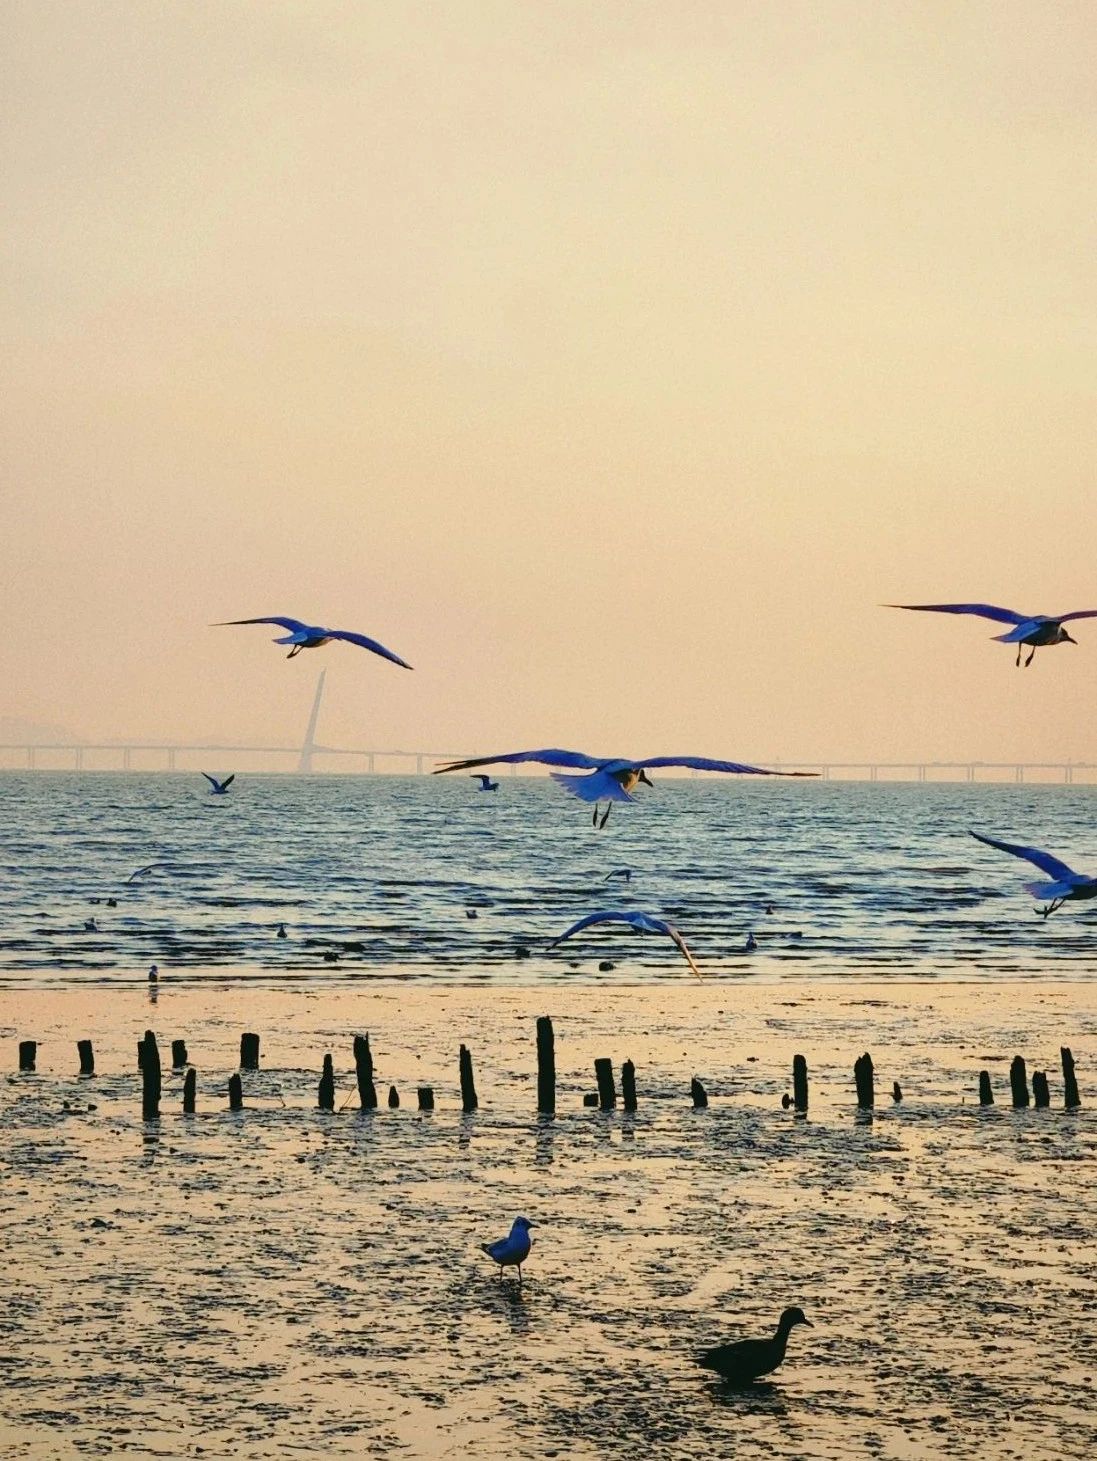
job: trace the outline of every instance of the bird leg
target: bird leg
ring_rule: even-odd
[[[1025,667],[1029,666],[1034,658],[1036,646],[1033,646],[1028,657],[1025,661]]]
[[[592,825],[597,829],[598,821],[598,805],[596,802],[592,817]]]
[[[1017,656],[1015,662],[1015,667],[1020,667],[1021,662],[1021,658],[1022,648],[1020,642],[1018,645]]]
[[[604,814],[599,824],[598,822],[599,829],[604,828],[609,817],[612,807],[612,802],[608,803]]]
[[[286,658],[290,659],[299,653],[302,647],[299,643],[292,648]]]
[[[1042,917],[1046,920],[1049,916],[1060,908],[1065,900],[1061,898],[1057,899],[1053,899],[1049,905],[1043,908],[1038,908],[1036,911],[1038,916]]]

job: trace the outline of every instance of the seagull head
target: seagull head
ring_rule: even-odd
[[[648,777],[644,768],[640,768],[638,774],[638,782],[652,787],[653,784]]]
[[[783,1311],[780,1320],[780,1327],[787,1331],[796,1325],[802,1324],[808,1327],[814,1327],[806,1317],[801,1307],[790,1307]]]
[[[526,1231],[534,1225],[529,1219],[523,1216],[519,1216],[514,1221],[512,1226],[514,1230]]]
[[[1067,631],[1060,625],[1058,642],[1069,642],[1073,644],[1078,644]]]

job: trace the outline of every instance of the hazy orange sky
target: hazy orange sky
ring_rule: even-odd
[[[5,357],[2,716],[65,725],[81,736],[299,738],[319,668],[329,668],[323,740],[489,753],[548,744],[635,755],[684,752],[748,758],[1096,758],[1097,620],[1020,672],[990,621],[898,613],[881,602],[983,600],[1038,613],[1097,607],[1094,498],[1095,31],[1091,3],[617,3],[326,3],[322,0],[2,0]],[[412,662],[414,675],[345,645],[286,660],[266,629],[208,628],[212,621],[275,612],[370,633]]]

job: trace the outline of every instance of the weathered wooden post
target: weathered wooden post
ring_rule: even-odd
[[[854,1072],[858,1106],[864,1109],[870,1109],[874,1107],[874,1069],[870,1054],[866,1052],[855,1061]]]
[[[1081,1105],[1078,1085],[1075,1073],[1075,1063],[1071,1050],[1066,1047],[1061,1047],[1061,1059],[1064,1082],[1064,1104],[1067,1109],[1075,1108]]]
[[[260,1038],[258,1034],[249,1032],[241,1034],[240,1047],[240,1068],[244,1070],[259,1070],[259,1064]]]
[[[18,1052],[18,1068],[20,1072],[35,1073],[37,1042],[30,1040],[26,1040],[19,1043]]]
[[[242,1109],[243,1105],[242,1083],[238,1072],[230,1076],[228,1087],[230,1110],[235,1111]]]
[[[158,1117],[162,1087],[161,1080],[161,1063],[155,1035],[151,1030],[146,1030],[141,1046],[142,1094],[142,1115],[146,1120]]]
[[[1011,1064],[1010,1071],[1010,1081],[1012,1097],[1012,1104],[1014,1108],[1028,1107],[1030,1103],[1030,1098],[1028,1089],[1026,1065],[1023,1057],[1015,1056]]]
[[[421,1111],[434,1111],[434,1096],[433,1089],[428,1086],[422,1086],[417,1088],[417,1093],[418,1109]]]
[[[142,1037],[137,1043],[137,1062],[139,1070],[143,1069],[143,1048],[144,1042]]]
[[[536,1021],[538,1112],[544,1114],[554,1113],[556,1105],[554,1035],[551,1017],[543,1016]]]
[[[598,1092],[586,1092],[583,1096],[583,1104],[584,1108],[594,1108],[598,1106],[599,1102]]]
[[[188,1054],[185,1040],[181,1039],[174,1039],[172,1042],[172,1063],[173,1069],[179,1069],[188,1065]]]
[[[637,1101],[634,1063],[630,1060],[626,1060],[622,1067],[622,1099],[624,1111],[635,1112],[637,1108]]]
[[[77,1041],[77,1047],[80,1064],[79,1074],[89,1076],[94,1074],[94,1057],[92,1041],[88,1039]]]
[[[318,1088],[318,1109],[330,1111],[334,1109],[334,1098],[335,1100],[333,1061],[331,1054],[325,1054],[323,1061],[323,1069]]]
[[[595,1063],[595,1072],[598,1089],[599,1106],[603,1110],[615,1109],[616,1103],[616,1094],[612,1061],[608,1058],[596,1058]]]
[[[459,1065],[460,1083],[463,1111],[467,1113],[478,1109],[478,1099],[474,1083],[472,1059],[471,1054],[466,1046],[461,1044],[459,1054]]]
[[[994,1104],[994,1100],[989,1072],[982,1070],[979,1075],[979,1099],[980,1105],[987,1105]]]
[[[388,1105],[390,1109],[397,1109],[400,1105],[400,1099],[398,1091],[395,1085],[390,1085],[388,1096]]]
[[[691,1080],[690,1092],[693,1106],[694,1109],[703,1109],[708,1107],[708,1099],[706,1091],[700,1080],[694,1076]]]
[[[360,1099],[361,1110],[375,1110],[378,1103],[373,1077],[375,1073],[368,1034],[355,1036],[353,1044],[357,1083]]]
[[[1050,1104],[1050,1097],[1049,1086],[1046,1072],[1040,1071],[1034,1071],[1032,1077],[1032,1089],[1035,1108],[1047,1108]]]
[[[806,1112],[808,1108],[808,1074],[806,1058],[799,1054],[794,1056],[793,1065],[793,1103],[796,1110],[802,1112]]]
[[[195,1110],[196,1088],[196,1070],[192,1067],[187,1070],[184,1080],[183,1093],[183,1114],[194,1114]]]

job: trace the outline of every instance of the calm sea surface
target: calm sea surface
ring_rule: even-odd
[[[635,907],[675,921],[707,974],[734,978],[814,976],[992,977],[997,974],[1090,978],[1097,972],[1097,904],[1076,904],[1043,921],[1020,883],[1036,874],[1029,865],[974,843],[967,828],[1047,848],[1083,871],[1097,867],[1097,787],[664,780],[631,807],[616,807],[604,832],[591,829],[589,811],[546,780],[504,777],[493,795],[466,778],[240,776],[227,796],[213,797],[197,775],[2,773],[0,777],[0,967],[3,983],[133,980],[153,961],[179,977],[225,978],[230,967],[268,979],[334,981],[383,975],[525,983],[567,979],[626,980],[689,977],[670,941],[620,927],[589,930],[550,953],[546,944],[575,920],[596,909]],[[742,946],[752,930],[760,947],[751,955]],[[131,882],[131,874],[150,862],[162,865]],[[632,882],[604,876],[627,866]]]

